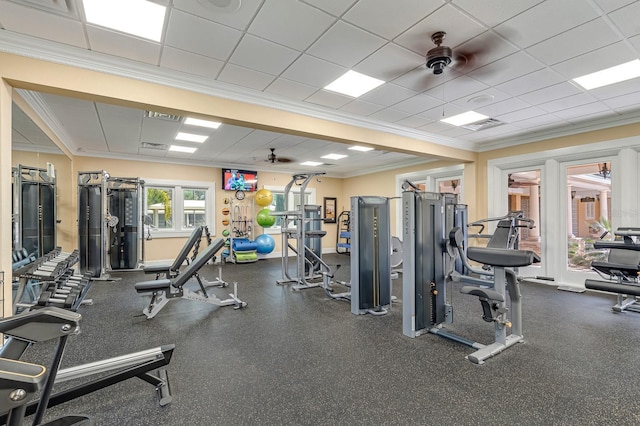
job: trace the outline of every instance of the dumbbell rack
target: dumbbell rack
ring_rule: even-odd
[[[80,257],[78,250],[66,254],[58,247],[32,263],[27,270],[19,274],[19,282],[15,298],[14,309],[15,313],[37,306],[52,306],[74,310],[83,302],[91,284],[91,272],[83,275],[76,275],[73,268],[78,262]]]

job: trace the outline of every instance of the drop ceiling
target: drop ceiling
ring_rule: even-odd
[[[147,76],[235,96],[247,101],[414,137],[421,140],[481,151],[545,138],[640,121],[640,78],[588,91],[569,82],[573,78],[640,57],[640,1],[618,0],[403,0],[402,5],[388,0],[170,0],[155,1],[168,7],[162,39],[157,43],[87,24],[79,0],[0,0],[0,51],[80,64],[92,63],[93,68],[127,76],[144,72]],[[169,144],[184,124],[144,117],[144,111],[41,93],[21,93],[36,111],[44,110],[51,126],[69,149],[76,154],[182,162],[192,161],[221,166],[241,165],[265,168],[269,148],[297,162],[272,167],[294,169],[298,161],[315,160],[328,153],[349,154],[348,159],[329,161],[326,170],[340,177],[432,160],[428,157],[392,152],[381,147],[371,153],[354,153],[344,144],[227,125],[211,131],[208,141],[192,155],[145,148],[142,143]],[[448,32],[444,43],[455,51],[476,53],[465,70],[446,69],[440,76],[425,67],[425,54],[433,45],[429,36],[436,31]],[[387,82],[357,99],[327,91],[322,88],[351,68]],[[440,119],[470,110],[482,113],[504,124],[475,131],[442,123]]]

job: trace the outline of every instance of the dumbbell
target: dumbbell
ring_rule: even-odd
[[[68,309],[73,307],[77,300],[80,293],[76,290],[72,291],[63,298],[59,296],[63,295],[55,294],[48,291],[43,291],[40,295],[35,305],[42,306],[54,306],[66,308]]]

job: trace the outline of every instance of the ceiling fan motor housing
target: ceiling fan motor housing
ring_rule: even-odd
[[[426,58],[426,66],[434,71],[432,72],[437,75],[442,73],[445,67],[451,63],[451,59],[453,54],[452,49],[446,46],[438,46],[428,51]]]

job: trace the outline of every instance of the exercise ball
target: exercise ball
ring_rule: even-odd
[[[222,236],[224,237],[228,237],[230,234],[230,233],[228,229],[224,229],[222,232]]]
[[[266,189],[259,189],[261,190],[257,191],[254,198],[256,203],[260,206],[266,207],[267,206],[271,204],[273,200],[273,193],[270,191]]]
[[[275,247],[275,242],[274,238],[267,234],[262,234],[257,237],[255,241],[257,244],[257,252],[263,254],[271,253]]]
[[[258,213],[256,218],[256,222],[262,227],[270,227],[274,225],[276,221],[276,217],[270,215],[270,210],[266,208],[265,209],[261,209]]]
[[[230,209],[227,207],[226,207],[222,209],[222,214],[224,215],[228,215],[230,213]]]

